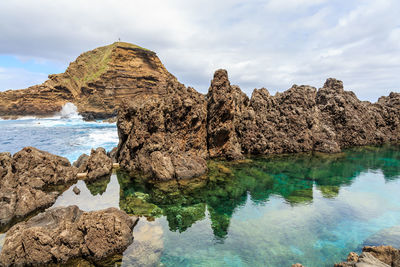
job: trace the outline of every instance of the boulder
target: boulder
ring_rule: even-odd
[[[201,175],[206,172],[207,144],[207,133],[206,129],[207,115],[207,109],[205,97],[191,88],[187,88],[175,80],[171,80],[168,88],[169,92],[165,95],[156,95],[140,98],[125,103],[119,111],[117,124],[120,140],[116,157],[121,167],[133,171],[138,171],[147,175],[151,178],[160,180],[183,179]]]
[[[62,188],[66,188],[72,182],[76,180],[76,170],[69,162],[66,158],[60,157],[37,149],[32,147],[26,147],[12,156],[12,158],[10,153],[0,153],[0,224],[2,228],[15,221],[23,218],[38,210],[48,207],[54,203]],[[50,190],[52,186],[61,185],[57,190]]]
[[[138,219],[135,217],[131,218],[126,213],[115,208],[109,208],[104,210],[88,212],[83,212],[76,206],[69,206],[50,209],[32,218],[27,221],[16,224],[7,232],[3,248],[0,255],[0,264],[3,266],[14,266],[64,264],[76,258],[82,258],[94,263],[99,262],[115,254],[121,253],[133,242],[132,230]]]
[[[104,148],[99,147],[99,148],[91,150],[90,157],[85,154],[81,155],[78,160],[74,163],[78,169],[79,173],[87,173],[85,180],[89,182],[110,175],[112,171],[112,164],[113,166],[112,160],[107,154]]]
[[[86,164],[88,159],[89,159],[89,156],[86,154],[82,154],[73,164],[73,166],[79,169],[82,166]]]
[[[79,195],[81,191],[80,190],[77,186],[74,186],[73,188],[73,192],[77,195]]]
[[[357,255],[356,253],[352,252],[348,255],[346,262],[339,263],[334,265],[336,267],[392,267],[390,266],[396,267],[400,266],[400,251],[390,246],[367,246],[362,249],[361,255]]]

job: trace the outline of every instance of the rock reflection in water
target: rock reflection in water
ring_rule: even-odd
[[[318,264],[343,260],[349,251],[360,248],[365,240],[378,240],[383,235],[393,234],[392,230],[379,232],[385,228],[400,224],[398,214],[400,207],[396,206],[398,185],[396,180],[400,174],[400,149],[396,147],[366,147],[349,150],[343,153],[330,155],[322,154],[281,155],[234,162],[212,161],[208,163],[210,171],[206,176],[195,179],[163,182],[143,180],[138,176],[132,177],[120,171],[106,179],[88,185],[81,181],[76,184],[82,191],[77,197],[72,191],[72,186],[59,197],[55,206],[77,205],[84,210],[95,210],[115,206],[129,213],[143,216],[134,230],[134,243],[121,255],[117,255],[109,261],[123,266],[194,265],[218,266],[239,265],[289,266],[294,262],[301,262],[307,266],[322,266]]]
[[[350,150],[344,153],[334,154],[310,154],[282,155],[235,162],[225,162],[213,161],[209,162],[209,172],[207,176],[198,179],[161,182],[144,182],[121,172],[117,173],[121,188],[120,207],[129,213],[134,213],[150,217],[163,215],[167,217],[170,230],[182,232],[189,228],[195,222],[205,218],[206,205],[212,222],[212,227],[215,237],[222,238],[227,235],[230,219],[236,208],[246,203],[248,193],[253,202],[261,204],[268,202],[270,197],[276,195],[284,198],[287,203],[293,206],[300,204],[312,203],[313,197],[314,184],[323,197],[334,199],[339,193],[341,187],[351,185],[353,179],[363,171],[372,170],[381,170],[386,180],[392,180],[400,174],[399,160],[400,152],[396,147],[364,147]]]

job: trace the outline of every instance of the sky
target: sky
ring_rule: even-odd
[[[231,83],[238,85],[250,96],[254,88],[266,87],[271,93],[286,90],[294,84],[305,84],[320,88],[329,76],[344,81],[345,89],[354,91],[361,100],[376,101],[381,95],[388,95],[391,91],[400,92],[400,1],[393,0],[218,0],[187,1],[183,0],[150,0],[144,1],[122,0],[0,0],[0,91],[23,88],[43,82],[49,74],[64,72],[69,63],[83,52],[112,43],[120,39],[155,51],[168,70],[187,86],[191,86],[201,92],[206,93],[215,70],[222,68],[227,69]]]

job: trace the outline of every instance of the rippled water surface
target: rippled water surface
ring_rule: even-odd
[[[118,207],[131,214],[143,215],[134,230],[135,241],[124,253],[118,264],[125,266],[157,266],[161,264],[165,266],[287,266],[299,262],[306,266],[330,266],[344,259],[350,251],[360,251],[363,245],[376,244],[385,241],[400,247],[400,148],[396,146],[355,148],[336,155],[309,154],[276,156],[267,158],[259,158],[233,163],[213,161],[209,163],[210,172],[206,177],[189,181],[174,181],[161,183],[141,182],[139,177],[132,178],[122,172],[116,172],[111,177],[89,184],[79,180],[77,184],[82,193],[77,197],[70,188],[59,197],[54,206],[77,205],[84,210],[95,210],[113,206]],[[32,145],[73,159],[100,143],[109,148],[117,144],[115,125],[93,123],[74,125],[61,124],[47,125],[40,120],[41,126],[32,126],[36,121],[20,122],[21,126],[7,126],[7,134],[13,130],[23,136],[28,127],[32,141],[23,143],[24,137],[7,144],[3,134],[0,138],[0,151],[18,151],[23,144]],[[90,136],[98,133],[104,138],[91,138]],[[47,132],[46,138],[40,137],[46,128]]]
[[[108,151],[118,144],[118,138],[117,129],[115,123],[91,122],[85,122],[78,117],[74,117],[66,119],[61,119],[58,117],[44,119],[24,118],[17,120],[0,120],[0,151],[14,153],[27,146],[33,146],[52,153],[66,157],[72,162],[76,160],[83,153],[90,153],[91,148],[103,147]]]

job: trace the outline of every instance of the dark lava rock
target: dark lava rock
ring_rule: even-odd
[[[10,153],[0,153],[0,225],[4,226],[14,220],[22,218],[39,209],[45,208],[54,203],[59,193],[58,191],[48,192],[47,188],[51,186],[60,185],[65,186],[76,179],[76,169],[70,165],[70,162],[65,158],[54,155],[37,149],[32,147],[26,147],[12,156]]]
[[[346,262],[339,263],[334,265],[336,267],[365,267],[369,266],[380,267],[400,267],[400,250],[394,248],[390,246],[367,246],[363,248],[361,255],[358,256],[356,253],[352,252],[349,255]]]
[[[138,219],[135,217],[131,218],[126,213],[115,208],[109,208],[104,210],[88,212],[83,212],[76,206],[70,206],[51,209],[32,218],[26,222],[22,222],[12,227],[7,233],[4,245],[0,255],[0,264],[3,266],[14,266],[60,264],[66,263],[72,259],[83,258],[91,262],[98,262],[115,254],[121,253],[133,242],[132,230]]]
[[[79,173],[87,173],[86,181],[93,181],[100,178],[110,175],[112,171],[112,160],[107,154],[104,148],[99,147],[95,150],[92,148],[90,156],[85,155],[85,154],[81,155],[76,163],[77,167],[79,166]]]
[[[159,179],[166,180],[173,178],[188,178],[197,176],[206,171],[204,160],[207,156],[211,158],[225,158],[229,160],[239,159],[246,155],[257,155],[305,152],[311,151],[333,153],[339,152],[345,148],[364,145],[378,145],[386,143],[400,143],[400,93],[392,93],[386,97],[381,97],[377,103],[358,100],[353,92],[345,91],[342,82],[331,78],[326,81],[323,87],[318,90],[314,87],[293,85],[288,91],[271,96],[265,88],[254,91],[250,100],[237,86],[231,86],[226,70],[216,70],[207,95],[203,96],[190,88],[186,88],[175,80],[170,80],[168,94],[164,95],[157,94],[132,100],[121,107],[117,123],[120,140],[117,153],[117,160],[123,168],[130,170],[138,170]]]
[[[153,178],[163,180],[188,178],[201,175],[207,171],[206,161],[207,155],[206,123],[207,119],[207,108],[204,96],[192,89],[185,87],[172,78],[168,86],[168,94],[137,98],[135,101],[131,101],[122,106],[119,111],[117,124],[120,140],[117,155],[120,166],[131,171],[139,171],[149,175]]]

